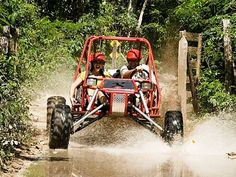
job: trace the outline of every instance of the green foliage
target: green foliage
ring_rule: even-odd
[[[80,44],[82,40],[80,33],[81,24],[74,24],[70,22],[64,23],[58,21],[52,22],[47,18],[43,18],[43,19],[35,21],[36,22],[21,29],[22,36],[19,40],[19,44],[21,47],[19,53],[19,59],[21,66],[21,72],[19,72],[20,77],[23,82],[24,88],[30,88],[33,86],[35,87],[38,83],[42,85],[40,81],[44,80],[48,78],[51,72],[62,66],[64,66],[68,68],[75,65],[71,64],[74,60],[73,55],[82,50],[82,45]],[[31,78],[35,79],[33,82]]]
[[[151,43],[152,43],[154,48],[157,48],[157,45],[161,43],[160,42],[163,40],[164,36],[165,32],[166,34],[166,29],[161,25],[157,23],[150,23],[148,24],[143,26],[142,28],[142,32],[143,36],[149,36],[146,38],[148,38]]]
[[[230,94],[226,92],[224,86],[220,80],[216,79],[218,77],[219,73],[218,73],[213,70],[205,70],[201,79],[200,84],[198,87],[198,94],[202,110],[202,112],[209,112],[226,110],[227,111],[235,111],[236,109],[236,95],[230,95]]]
[[[10,17],[13,12],[17,14],[15,20],[9,20],[8,16],[2,16],[9,23],[0,23],[3,25],[9,24],[13,29],[14,27],[20,25],[20,37],[18,43],[20,47],[17,55],[5,55],[1,54],[0,59],[0,139],[0,167],[10,159],[14,155],[16,147],[20,147],[30,140],[32,128],[29,128],[29,110],[28,108],[30,96],[33,96],[35,87],[40,85],[43,87],[42,81],[46,79],[51,72],[62,66],[69,68],[68,66],[73,66],[73,53],[82,49],[77,46],[76,49],[73,47],[74,43],[82,40],[79,29],[81,25],[80,24],[64,23],[58,21],[52,22],[47,18],[38,19],[32,14],[36,14],[36,7],[31,4],[22,3],[15,1],[15,6],[11,6],[13,1],[10,2],[4,1],[4,6],[1,6],[1,9],[8,9],[7,12]]]
[[[19,50],[17,55],[0,55],[0,148],[0,157],[5,160],[14,155],[14,148],[19,146],[27,140],[29,132],[28,127],[28,96],[34,93],[33,90],[35,86],[43,86],[42,81],[47,79],[49,74],[61,66],[65,68],[73,67],[75,58],[81,52],[84,40],[91,35],[143,36],[149,39],[155,48],[165,39],[165,35],[172,33],[176,35],[175,29],[180,30],[185,30],[189,32],[201,32],[203,36],[202,63],[202,74],[198,91],[201,107],[204,112],[218,111],[224,109],[235,109],[236,101],[235,95],[230,95],[224,91],[224,67],[223,36],[222,19],[229,18],[231,22],[231,26],[230,33],[232,38],[233,54],[234,59],[236,55],[236,10],[236,2],[231,0],[183,0],[177,1],[165,0],[148,1],[144,14],[140,31],[136,30],[138,19],[143,3],[142,1],[133,1],[133,9],[128,13],[128,1],[120,0],[117,1],[111,0],[106,1],[100,0],[93,1],[89,0],[84,1],[78,0],[70,1],[62,0],[58,1],[40,0],[35,0],[37,6],[33,3],[27,3],[23,0],[0,0],[0,28],[5,25],[10,26],[12,30],[16,27],[20,27]],[[39,17],[38,11],[41,13]]]
[[[5,55],[0,55],[0,101],[1,99],[0,106],[0,157],[3,158],[3,163],[13,155],[15,151],[15,147],[22,145],[23,143],[27,141],[28,135],[24,133],[26,132],[27,128],[26,120],[28,119],[28,109],[27,105],[28,103],[26,99],[22,95],[20,92],[20,84],[19,79],[17,75],[17,70],[16,70],[18,63],[17,57],[13,56],[9,57],[3,56]],[[0,162],[0,168],[2,165]]]
[[[217,24],[222,21],[222,18],[218,17],[211,19],[211,25],[208,25],[203,34],[203,53],[202,58],[203,62],[206,62],[206,66],[207,68],[216,69],[219,71],[223,72],[224,63],[224,59],[223,38],[223,28],[221,24]]]
[[[0,25],[7,25],[13,27],[18,27],[22,25],[25,25],[32,22],[36,17],[36,7],[32,4],[23,3],[25,2],[22,0],[1,0],[0,13]]]
[[[187,0],[182,2],[176,9],[172,17],[178,20],[181,29],[187,30],[189,32],[201,32],[203,35],[202,64],[202,71],[201,80],[200,84],[198,88],[198,94],[200,98],[200,103],[203,110],[208,112],[217,111],[225,109],[230,109],[235,106],[236,102],[234,94],[228,94],[225,90],[224,86],[225,78],[225,63],[223,38],[224,36],[222,19],[230,19],[231,27],[229,31],[231,38],[233,47],[236,42],[235,36],[236,32],[235,28],[236,24],[236,16],[235,11],[236,5],[235,1],[227,0]],[[236,51],[234,46],[233,49],[233,58],[236,58]]]
[[[201,28],[205,23],[204,19],[205,13],[206,13],[210,10],[208,8],[204,6],[204,5],[206,1],[204,0],[191,0],[189,1],[184,1],[181,5],[176,8],[175,12],[175,16],[178,20],[179,18],[179,22],[182,26],[182,29],[187,29],[189,32],[189,30]]]
[[[1,151],[0,152],[5,158],[3,158],[3,162],[14,154],[14,148],[17,147],[27,140],[27,134],[25,134],[26,128],[27,127],[26,122],[28,118],[28,112],[27,101],[20,92],[20,81],[17,72],[17,68],[19,64],[19,61],[16,56],[11,56],[9,57],[2,55],[0,57],[0,101],[1,99],[0,106],[0,147]]]
[[[174,13],[174,17],[178,20],[180,24],[182,29],[189,31],[200,32],[204,31],[205,26],[209,25],[209,20],[210,20],[215,17],[220,16],[227,14],[231,15],[235,8],[235,2],[231,2],[231,0],[185,0],[187,1],[182,1],[182,3],[175,9]]]
[[[56,0],[58,1],[52,0],[36,0],[34,1],[38,4],[40,11],[40,12],[43,16],[47,16],[53,21],[57,19],[62,20],[71,20],[75,22],[76,21],[85,13],[90,13],[91,11],[89,10],[95,10],[88,7],[93,6],[99,8],[99,2],[101,1],[93,1],[85,0],[87,1],[77,0],[70,1],[66,0]],[[85,11],[85,9],[87,9],[90,11]]]
[[[86,33],[82,36],[96,35],[100,35],[115,36],[115,35],[120,36],[127,36],[131,33],[135,31],[137,23],[137,19],[134,17],[137,17],[133,14],[127,15],[129,14],[125,11],[118,11],[118,7],[114,6],[110,3],[105,3],[100,5],[100,10],[97,17],[93,14],[87,14],[80,18],[79,23],[83,23],[83,33]]]

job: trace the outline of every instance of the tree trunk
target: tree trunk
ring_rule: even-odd
[[[145,0],[142,7],[139,18],[138,23],[137,30],[139,30],[141,26],[143,18],[143,16],[146,6],[148,0]]]
[[[132,0],[129,0],[128,11],[128,16],[130,16],[130,12],[134,11],[133,10],[132,4]]]
[[[229,35],[230,21],[228,19],[224,19],[223,22],[224,40],[224,47],[225,65],[225,86],[226,90],[228,93],[232,93],[233,91],[233,86],[235,81],[234,74],[234,66],[233,68],[234,63],[232,55],[231,39]]]
[[[129,0],[128,11],[128,18],[130,18],[130,13],[134,12],[133,11],[133,4],[132,0]],[[127,35],[129,38],[131,33],[131,32],[130,29]]]

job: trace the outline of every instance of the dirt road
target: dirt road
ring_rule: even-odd
[[[185,140],[184,144],[177,144],[171,147],[167,145],[158,137],[154,135],[147,130],[141,127],[131,120],[124,118],[105,118],[72,136],[68,150],[52,150],[46,149],[45,154],[41,159],[35,162],[25,171],[21,173],[22,176],[29,177],[123,177],[173,177],[171,176],[180,177],[202,177],[200,176],[209,177],[236,177],[236,161],[227,157],[226,152],[236,151],[236,123],[234,119],[234,114],[223,114],[209,117],[195,128]],[[39,117],[35,121],[39,128],[45,129],[46,125],[46,104],[36,104],[37,108],[35,117]],[[42,105],[42,112],[38,111],[39,105]],[[46,103],[46,96],[43,102]]]
[[[227,152],[236,151],[236,127],[235,114],[229,114],[223,113],[217,116],[208,116],[205,120],[198,123],[190,133],[186,136],[183,144],[177,144],[171,147],[167,145],[158,137],[129,119],[125,118],[105,118],[72,136],[70,142],[68,150],[50,150],[46,148],[43,155],[39,160],[32,163],[30,167],[15,176],[36,177],[174,177],[218,177],[236,177],[236,159],[229,159],[226,154]],[[68,80],[69,77],[64,77],[67,78],[66,83],[62,83],[54,93],[42,93],[39,98],[32,103],[31,109],[35,123],[40,129],[46,129],[46,99],[52,95],[60,95],[68,98],[68,88],[61,88],[69,85]],[[161,82],[162,94],[169,95],[173,96],[167,98],[174,100],[175,90],[177,80],[176,73],[169,72],[177,69],[170,68],[176,66],[173,61],[163,65],[170,67],[162,68]],[[171,107],[176,105],[176,103],[169,104],[167,100],[163,99],[164,103]],[[169,52],[167,57],[174,58],[175,53]],[[66,90],[63,94],[61,90]],[[46,136],[44,141],[47,143]],[[61,76],[56,78],[62,78]]]

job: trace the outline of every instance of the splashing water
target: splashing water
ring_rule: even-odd
[[[206,120],[197,126],[187,139],[182,148],[183,153],[194,154],[202,154],[215,155],[224,154],[227,152],[236,151],[236,122],[235,117],[236,117],[235,113],[222,113],[218,114],[220,115],[207,117]]]
[[[216,116],[207,116],[203,122],[196,126],[196,127],[182,145],[178,144],[171,147],[164,143],[160,138],[141,128],[134,128],[123,132],[127,138],[122,144],[101,146],[94,146],[86,150],[92,151],[97,153],[100,152],[121,158],[124,161],[129,164],[128,167],[132,169],[138,166],[142,163],[142,168],[148,169],[152,166],[157,166],[162,169],[162,174],[167,172],[162,168],[167,169],[169,175],[182,176],[182,173],[188,176],[203,176],[212,177],[221,176],[234,177],[236,174],[235,170],[236,166],[236,162],[227,158],[226,152],[236,151],[236,122],[234,113],[222,113]],[[121,169],[126,167],[120,166]],[[130,165],[131,161],[133,165]]]
[[[222,113],[217,116],[211,116],[207,118],[203,122],[196,126],[193,132],[191,132],[189,136],[185,138],[185,142],[181,147],[181,152],[192,154],[219,154],[230,151],[235,151],[236,143],[236,120],[234,120],[235,114],[231,113],[225,114],[227,113]],[[164,148],[169,147],[158,137],[141,127],[137,127],[127,126],[122,127],[122,130],[116,130],[120,128],[118,124],[121,122],[113,122],[118,126],[115,126],[111,129],[106,131],[115,131],[120,133],[115,135],[121,137],[126,137],[125,142],[116,146],[117,147],[125,147],[134,148],[145,149],[145,145],[154,149],[160,152],[170,152],[170,150],[176,148],[180,149],[179,145],[171,148],[166,148],[169,150],[159,150],[163,148],[157,148],[162,147]],[[106,130],[106,127],[98,127],[100,128]],[[93,130],[93,134],[96,134],[95,130]],[[110,121],[108,126],[113,123]],[[98,129],[97,132],[103,131]],[[147,150],[150,151],[150,149]]]
[[[73,161],[74,169],[78,169],[83,172],[92,173],[90,176],[105,176],[103,170],[96,164],[100,164],[105,169],[111,169],[109,177],[122,176],[148,176],[162,176],[166,174],[165,176],[172,176],[181,177],[184,170],[184,176],[199,176],[214,177],[218,176],[235,177],[236,161],[229,160],[225,153],[233,151],[236,152],[236,113],[221,113],[218,115],[205,117],[204,121],[200,122],[185,140],[182,145],[178,144],[171,147],[164,143],[161,138],[152,133],[128,118],[104,118],[80,131],[71,137],[69,151],[69,155],[68,159]],[[63,82],[64,84],[58,86],[58,89],[54,89],[56,85],[52,84],[54,88],[49,92],[42,93],[40,98],[34,108],[39,119],[43,119],[42,123],[45,128],[46,116],[46,99],[52,95],[61,95],[68,99],[68,88],[63,88],[70,86],[71,80],[66,77]],[[51,80],[56,81],[55,79],[56,75]],[[172,81],[176,80],[173,76]],[[173,87],[176,85],[173,81]],[[53,168],[56,166],[52,164]],[[113,168],[115,164],[116,168]]]

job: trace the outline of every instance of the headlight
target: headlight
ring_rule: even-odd
[[[148,90],[152,89],[152,84],[149,82],[142,82],[141,85],[141,89],[144,90]]]
[[[87,85],[90,86],[96,86],[97,84],[97,79],[95,78],[87,78]]]

